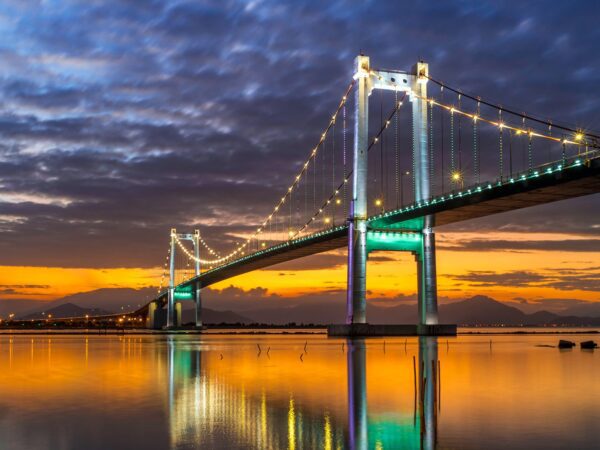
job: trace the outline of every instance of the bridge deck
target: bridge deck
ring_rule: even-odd
[[[369,227],[378,229],[421,230],[423,217],[431,216],[435,226],[439,226],[576,197],[600,192],[600,156],[585,162],[573,161],[566,167],[540,168],[539,172],[534,172],[493,184],[484,184],[447,195],[435,198],[426,203],[412,205],[408,207],[374,216],[369,219]],[[344,225],[309,236],[277,245],[243,257],[203,273],[199,277],[188,280],[177,287],[184,287],[199,281],[201,287],[206,287],[229,278],[255,270],[303,257],[347,246],[348,227]],[[167,294],[166,290],[155,299],[164,303]],[[134,314],[142,314],[147,307],[143,307]]]

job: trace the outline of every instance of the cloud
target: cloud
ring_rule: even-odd
[[[588,238],[590,239],[581,238],[583,239],[541,240],[508,240],[486,239],[478,239],[466,240],[450,244],[443,244],[438,246],[439,249],[455,251],[544,251],[577,252],[600,252],[600,239]]]
[[[521,4],[516,14],[513,5],[491,5],[469,0],[458,5],[421,2],[400,10],[395,2],[364,3],[302,1],[294,2],[222,2],[209,5],[196,2],[114,0],[106,2],[72,1],[58,9],[44,2],[4,2],[0,8],[0,29],[7,44],[0,51],[0,265],[83,267],[156,267],[165,259],[169,229],[190,230],[199,227],[212,246],[226,252],[270,213],[315,144],[350,79],[353,58],[362,48],[377,66],[407,69],[421,56],[431,63],[431,72],[453,84],[542,116],[560,115],[559,120],[587,127],[600,121],[600,102],[593,94],[600,79],[600,62],[590,57],[600,36],[594,19],[598,10],[597,2]],[[453,229],[574,232],[597,235],[593,213],[599,209],[599,195],[589,198],[457,225]],[[329,255],[274,268],[279,271],[326,267],[346,262],[343,257]],[[278,233],[286,235],[290,217],[279,215]],[[581,252],[581,242],[548,245]],[[491,149],[483,157],[491,161],[497,156]],[[337,146],[343,141],[337,123]],[[296,196],[296,213],[304,207]]]
[[[500,286],[504,288],[517,287],[548,287],[563,290],[571,290],[600,291],[600,267],[591,267],[586,269],[565,268],[561,270],[552,270],[535,272],[533,271],[514,271],[504,272],[482,271],[470,271],[464,274],[450,275],[446,275],[450,279],[480,287],[496,287]],[[522,298],[518,301],[524,302]]]
[[[489,271],[469,271],[469,273],[457,275],[449,275],[448,277],[454,280],[471,283],[480,286],[498,286],[500,285],[508,287],[525,287],[542,281],[547,278],[543,275],[528,271],[516,271],[500,273]]]

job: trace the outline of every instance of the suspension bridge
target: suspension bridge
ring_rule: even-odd
[[[181,301],[191,301],[195,306],[195,325],[202,328],[201,293],[203,288],[238,275],[302,257],[336,249],[347,248],[347,303],[345,325],[330,326],[330,334],[355,335],[385,333],[440,334],[455,332],[455,327],[438,324],[436,272],[435,227],[527,207],[600,192],[600,137],[590,132],[507,108],[450,86],[429,75],[428,63],[419,62],[409,71],[373,69],[368,56],[360,55],[355,60],[353,76],[323,131],[304,161],[297,161],[298,172],[267,214],[257,221],[253,231],[227,237],[233,248],[227,253],[219,252],[209,245],[199,231],[180,233],[172,229],[163,275],[155,299],[131,315],[145,318],[148,328],[176,328],[181,326]],[[410,328],[369,327],[366,315],[367,256],[376,251],[412,252],[416,261],[419,322]],[[347,112],[347,104],[352,101],[353,108]]]

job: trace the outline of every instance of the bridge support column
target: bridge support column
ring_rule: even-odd
[[[202,318],[202,309],[201,294],[200,283],[198,280],[195,285],[195,326],[200,329],[203,325]]]
[[[435,236],[430,227],[423,230],[422,247],[422,251],[419,259],[417,272],[418,276],[419,310],[419,323],[422,325],[438,325],[437,284],[435,242]]]
[[[413,164],[415,188],[415,202],[424,202],[431,197],[430,163],[431,159],[428,136],[427,96],[428,64],[419,62],[413,66],[412,89],[411,95],[413,127]],[[438,324],[435,243],[435,237],[432,229],[433,217],[426,217],[422,231],[423,238],[422,250],[418,256],[418,275],[419,321],[421,325],[433,325]]]
[[[371,89],[369,57],[361,55],[355,59],[355,72],[354,76],[357,80],[357,86],[354,117],[355,133],[354,131],[353,190],[349,222],[348,269],[347,304],[347,316],[346,320],[347,324],[366,323],[366,276],[367,254],[366,242],[367,222],[367,177],[368,97]]]
[[[182,325],[182,306],[181,302],[175,302],[174,306],[173,327],[181,327]]]
[[[172,328],[174,325],[174,317],[175,289],[174,285],[175,281],[175,245],[176,229],[171,229],[170,262],[170,274],[168,295],[167,310],[167,328]]]
[[[146,323],[146,328],[150,329],[154,329],[155,327],[155,318],[157,307],[157,305],[155,301],[153,301],[148,304],[148,309]]]
[[[202,309],[200,281],[198,280],[195,284],[194,288],[195,296],[194,295],[195,303],[195,325],[197,328],[201,328],[203,324],[202,321]],[[194,242],[195,264],[195,275],[197,279],[200,274],[200,254],[199,250],[200,238],[200,234],[199,230],[195,230],[193,242]]]

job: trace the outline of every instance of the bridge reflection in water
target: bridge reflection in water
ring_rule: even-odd
[[[224,436],[231,440],[231,448],[290,449],[314,448],[335,449],[349,448],[358,450],[395,448],[414,449],[432,449],[436,447],[437,421],[440,405],[440,387],[437,337],[419,337],[418,358],[414,358],[413,389],[412,402],[403,402],[404,406],[412,403],[413,408],[369,411],[367,380],[367,355],[369,346],[360,338],[348,339],[343,343],[347,364],[347,402],[345,411],[323,412],[323,408],[295,398],[292,390],[287,398],[275,396],[262,385],[257,393],[252,385],[233,381],[219,368],[213,352],[203,354],[201,347],[178,342],[175,338],[168,341],[168,402],[171,448],[180,448],[190,444],[202,446],[218,446]],[[407,373],[398,374],[399,382],[408,383]],[[249,368],[240,366],[237,370],[242,373]]]

